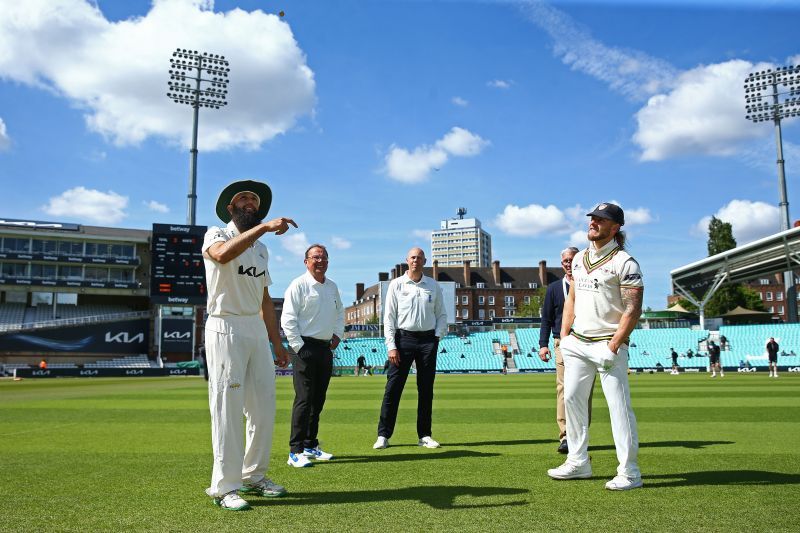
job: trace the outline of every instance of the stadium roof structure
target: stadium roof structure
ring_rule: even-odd
[[[744,282],[757,278],[800,268],[800,227],[795,227],[675,269],[670,274],[674,290],[684,296],[700,309],[702,328],[703,308],[719,287],[725,284]]]

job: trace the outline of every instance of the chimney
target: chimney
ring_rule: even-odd
[[[397,272],[396,268],[392,268],[391,271],[391,278],[389,279],[395,279],[397,276]]]
[[[364,284],[365,283],[357,283],[356,286],[356,300],[361,300],[365,291]]]
[[[539,263],[539,271],[540,287],[545,287],[548,285],[547,270],[546,261],[542,259]]]
[[[385,272],[381,272],[380,271],[378,280],[379,282],[384,281],[389,281],[389,273]]]
[[[463,263],[464,285],[464,287],[469,287],[471,284],[471,275],[470,260],[464,260]]]
[[[496,260],[492,262],[492,270],[494,281],[496,285],[501,285],[500,260]]]
[[[395,267],[395,277],[399,277],[398,278],[402,276],[404,272],[404,270],[402,269],[400,264],[396,264]]]
[[[402,263],[404,264],[400,265],[401,271],[401,276],[407,272],[409,268],[409,265],[406,263]]]
[[[436,281],[438,281],[439,267],[438,263],[438,259],[434,259],[433,261],[432,274],[432,278]]]

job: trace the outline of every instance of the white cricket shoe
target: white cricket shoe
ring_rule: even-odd
[[[318,446],[314,448],[305,448],[302,455],[306,457],[322,461],[328,461],[334,458],[333,454],[328,453],[323,451]]]
[[[386,437],[380,436],[379,435],[376,441],[373,446],[373,449],[384,449],[388,447],[389,445],[389,441]]]
[[[302,453],[298,454],[290,453],[287,462],[288,465],[298,468],[309,467],[313,466],[310,460]]]
[[[577,466],[567,461],[558,467],[547,471],[548,476],[554,479],[564,480],[575,479],[586,479],[592,477],[592,471],[590,462],[586,462],[583,466]]]
[[[237,491],[234,490],[221,497],[213,497],[213,503],[223,509],[233,511],[242,511],[250,509],[250,504],[238,495]]]
[[[420,446],[432,449],[439,448],[440,444],[429,436],[425,436],[420,439],[417,446]]]
[[[240,493],[247,494],[254,494],[266,497],[280,497],[286,494],[287,492],[285,488],[275,483],[270,479],[266,477],[256,483],[246,484],[239,490]]]
[[[622,491],[643,487],[642,477],[630,478],[626,476],[617,475],[605,484],[605,488],[609,490]]]

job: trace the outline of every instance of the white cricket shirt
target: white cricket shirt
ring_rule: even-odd
[[[268,269],[268,252],[266,246],[257,241],[237,257],[224,265],[204,256],[208,294],[207,305],[208,316],[223,316],[234,315],[239,316],[256,315],[260,312],[265,288],[272,284]],[[237,236],[239,232],[234,223],[230,222],[225,228],[210,227],[205,235],[202,249],[205,253],[212,244],[219,242],[225,242]]]
[[[436,336],[440,338],[447,334],[447,317],[441,289],[436,281],[429,277],[423,275],[419,282],[414,282],[407,273],[400,277],[393,279],[388,286],[384,306],[384,329],[385,343],[388,350],[396,349],[395,336],[398,329],[413,331],[425,331],[434,330]]]
[[[618,247],[613,239],[597,251],[592,245],[576,254],[572,262],[573,284],[575,295],[573,334],[580,340],[591,341],[610,340],[618,328],[624,309],[621,293],[622,288],[644,288],[643,280],[639,265],[628,253]]]
[[[344,334],[344,309],[337,286],[333,281],[326,277],[323,284],[316,281],[311,273],[307,272],[292,281],[285,292],[283,308],[281,316],[281,325],[289,343],[297,354],[304,344],[301,336],[310,337],[325,341],[330,341],[334,334],[341,339]]]

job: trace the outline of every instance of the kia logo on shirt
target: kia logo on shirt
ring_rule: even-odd
[[[254,266],[251,266],[246,269],[240,264],[238,271],[239,275],[245,275],[257,278],[266,275],[266,270],[262,271],[259,273]]]

